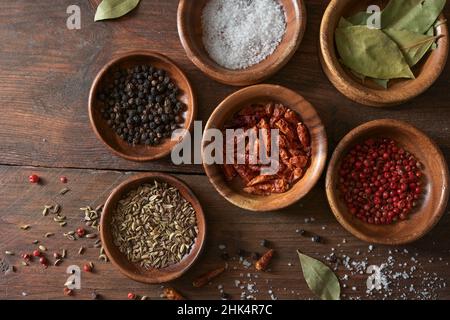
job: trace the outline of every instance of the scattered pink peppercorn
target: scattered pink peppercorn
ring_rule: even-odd
[[[84,236],[86,232],[85,233],[85,229],[80,227],[80,228],[77,229],[76,232],[79,237],[83,237]]]
[[[56,259],[60,259],[61,258],[61,254],[60,254],[56,252],[54,254],[53,252],[53,257]]]
[[[40,251],[36,249],[36,250],[33,251],[33,256],[38,257],[42,256],[41,255],[41,252]]]
[[[130,292],[127,296],[129,300],[133,300],[137,297],[136,296],[135,294]]]
[[[38,183],[40,180],[39,176],[35,174],[31,175],[28,178],[29,182],[32,183]]]
[[[90,264],[86,264],[83,266],[83,270],[86,272],[92,272],[92,266]]]
[[[60,179],[61,183],[65,183],[64,184],[68,182],[68,181],[67,177],[64,176],[60,177]]]
[[[71,296],[73,295],[73,291],[70,289],[66,287],[65,287],[63,291],[65,296]]]
[[[370,139],[353,147],[343,160],[339,172],[339,189],[343,200],[346,204],[350,213],[365,222],[372,224],[390,224],[398,220],[405,220],[417,204],[416,200],[420,198],[422,191],[420,177],[422,177],[421,165],[413,155],[404,149],[399,147],[393,139],[380,138],[382,139]]]
[[[41,263],[39,264],[46,265],[48,261],[47,260],[46,258],[42,256],[42,258],[41,256],[39,261]]]
[[[22,258],[27,261],[30,261],[32,257],[31,256],[31,255],[27,253],[23,253],[25,254],[22,254]]]

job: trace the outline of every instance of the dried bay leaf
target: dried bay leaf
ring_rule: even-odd
[[[340,285],[338,279],[331,269],[320,261],[308,256],[303,254],[297,250],[305,280],[307,283],[309,288],[319,297],[323,300],[340,300]]]
[[[389,81],[391,80],[387,79],[380,79],[372,78],[370,79],[378,85],[385,89],[389,88],[388,87]]]
[[[352,26],[353,26],[353,24],[343,17],[341,17],[339,22],[338,27],[341,28]]]
[[[97,21],[108,19],[114,19],[123,16],[131,11],[139,4],[140,0],[103,0],[97,8],[94,20]]]
[[[394,41],[395,41],[400,49],[404,55],[406,60],[410,67],[411,67],[418,63],[422,58],[429,50],[437,38],[436,36],[430,36],[406,30],[384,29],[383,31]]]
[[[445,5],[446,0],[391,0],[382,12],[381,21],[382,19],[382,28],[388,28],[400,30],[407,30],[423,34],[426,33],[435,22],[442,11]]]
[[[345,65],[358,73],[368,77],[380,79],[409,78],[415,78],[401,51],[395,42],[381,30],[374,29],[370,29],[364,26],[350,26],[352,27],[338,28],[335,33],[337,49],[341,58]]]
[[[348,22],[349,22],[353,25],[367,25],[367,22],[368,18],[373,14],[371,13],[367,13],[366,11],[362,11],[357,13],[352,16],[347,18]]]

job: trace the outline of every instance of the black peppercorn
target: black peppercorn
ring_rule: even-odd
[[[221,258],[225,261],[228,261],[229,259],[230,258],[228,253],[224,252],[221,254]]]
[[[157,69],[150,65],[140,65],[129,68],[116,69],[112,75],[112,81],[99,90],[98,99],[102,104],[100,112],[107,123],[117,134],[120,138],[131,144],[142,144],[151,145],[160,143],[161,139],[170,137],[173,130],[177,128],[177,123],[181,123],[185,120],[179,114],[185,106],[177,99],[179,89],[164,69]]]
[[[256,261],[260,259],[260,254],[256,252],[253,252],[251,256],[252,259]]]
[[[318,243],[321,242],[321,237],[317,235],[313,236],[311,240],[314,242]]]
[[[268,241],[264,239],[260,241],[260,245],[263,247],[268,248],[269,246],[269,241]]]
[[[238,256],[240,257],[244,257],[248,256],[248,252],[243,249],[238,249]]]
[[[222,292],[221,295],[221,300],[228,300],[230,299],[230,295],[224,292]]]

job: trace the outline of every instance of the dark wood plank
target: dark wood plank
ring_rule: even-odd
[[[304,281],[296,254],[296,249],[323,260],[334,251],[339,256],[345,254],[358,263],[367,259],[367,264],[382,264],[391,256],[395,261],[392,269],[396,272],[401,272],[415,266],[414,278],[391,280],[392,298],[425,298],[420,294],[409,292],[411,284],[418,291],[429,290],[431,298],[450,299],[450,288],[430,289],[449,280],[450,244],[448,231],[450,220],[448,213],[428,236],[412,245],[397,247],[376,246],[369,252],[368,244],[357,240],[347,233],[336,221],[329,210],[321,183],[307,198],[287,209],[271,213],[249,213],[229,204],[216,192],[205,192],[205,188],[211,188],[206,177],[197,175],[180,175],[179,177],[190,185],[204,207],[208,225],[206,248],[200,259],[186,275],[170,284],[191,299],[220,299],[218,286],[222,285],[225,291],[238,300],[243,290],[234,286],[237,279],[247,288],[248,284],[254,284],[258,291],[254,296],[260,299],[270,299],[269,289],[280,299],[314,299]],[[85,238],[72,243],[60,234],[74,229],[80,225],[81,214],[79,207],[90,205],[94,207],[104,201],[113,187],[128,177],[131,173],[66,169],[41,169],[0,166],[0,261],[3,257],[18,268],[16,273],[0,274],[0,298],[15,299],[61,299],[63,286],[68,276],[65,271],[68,266],[73,264],[81,266],[88,261],[94,261],[96,273],[82,275],[82,288],[73,298],[88,299],[95,288],[106,299],[125,299],[128,291],[158,299],[162,286],[139,284],[125,278],[111,264],[97,261],[98,249],[88,248],[84,256],[77,255],[78,248],[89,243]],[[264,252],[259,243],[261,239],[269,240],[277,252],[269,272],[256,272],[253,266],[247,269],[235,260],[230,260],[228,270],[211,284],[201,289],[192,288],[192,280],[206,271],[224,264],[220,256],[219,245],[226,245],[226,251],[235,259],[238,248],[250,251]],[[38,238],[51,252],[64,248],[68,249],[69,257],[62,265],[45,270],[35,261],[28,267],[21,267],[19,253],[32,251],[35,247],[31,242]],[[365,294],[367,274],[352,273],[341,264],[336,271],[341,279],[348,275],[348,281],[342,279],[344,298],[374,298]],[[42,217],[42,206],[54,199],[63,206],[62,213],[68,217],[68,226],[61,228],[53,222],[51,217]],[[323,237],[324,243],[318,244],[296,233],[296,229],[303,229]],[[57,195],[62,186],[59,180],[60,175],[68,176],[70,192],[63,196]],[[46,182],[42,185],[32,185],[27,182],[27,177],[32,172],[39,174]],[[31,224],[29,231],[19,230],[20,224]],[[55,232],[56,236],[46,239],[42,238],[46,232]],[[5,250],[14,250],[17,256],[4,256]],[[384,298],[383,292],[373,297]],[[313,216],[316,221],[304,222]],[[418,263],[413,263],[412,258],[417,259]],[[21,296],[24,291],[28,296]]]
[[[0,0],[3,9],[0,15],[0,71],[2,111],[0,118],[0,163],[7,164],[59,167],[177,171],[201,173],[200,166],[174,166],[169,159],[143,164],[128,162],[113,155],[96,139],[89,126],[87,111],[87,98],[90,85],[96,73],[113,54],[133,49],[150,49],[166,54],[173,59],[186,71],[196,90],[199,104],[199,119],[206,121],[214,108],[224,97],[237,89],[219,84],[209,79],[193,66],[187,58],[179,42],[176,25],[177,1],[157,0],[143,1],[133,13],[119,20],[93,23],[94,9],[90,2],[81,2],[82,30],[70,31],[65,27],[66,7],[73,2],[68,0],[58,1],[42,0],[38,7],[28,1],[12,1]],[[308,20],[306,35],[298,51],[287,65],[267,82],[287,86],[302,94],[316,107],[326,126],[329,137],[331,150],[343,135],[352,128],[366,121],[378,118],[393,118],[408,121],[423,130],[438,142],[448,158],[450,157],[450,111],[448,107],[450,78],[450,70],[448,64],[439,80],[425,94],[402,106],[383,110],[364,107],[345,99],[330,83],[323,73],[317,56],[319,28],[322,15],[328,2],[321,0],[307,0]],[[450,17],[450,7],[446,6],[445,14]]]

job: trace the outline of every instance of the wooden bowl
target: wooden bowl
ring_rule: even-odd
[[[335,44],[335,31],[341,17],[347,17],[359,11],[363,11],[367,9],[368,5],[377,4],[382,8],[382,3],[386,4],[386,1],[375,0],[332,0],[328,6],[324,14],[321,25],[320,34],[320,57],[322,66],[325,73],[334,86],[344,95],[350,99],[364,105],[379,107],[383,107],[401,104],[419,95],[428,89],[437,79],[444,69],[446,62],[449,48],[447,24],[443,15],[439,18],[444,22],[437,29],[437,34],[443,36],[437,41],[438,48],[425,56],[420,63],[412,68],[413,73],[416,75],[416,79],[397,79],[390,81],[388,89],[383,89],[370,80],[364,81],[364,83],[356,77],[344,66],[338,60],[338,56]]]
[[[318,115],[313,106],[300,95],[295,92],[280,86],[263,84],[244,88],[227,97],[213,112],[206,125],[205,130],[213,128],[222,129],[227,121],[238,111],[252,103],[277,102],[281,103],[298,113],[309,130],[311,138],[312,155],[311,164],[302,179],[295,183],[289,191],[281,194],[274,194],[267,196],[254,195],[244,192],[239,179],[234,179],[232,183],[226,181],[220,164],[207,165],[204,160],[204,168],[212,184],[223,197],[235,205],[251,211],[272,211],[286,207],[301,199],[314,187],[321,175],[324,168],[327,156],[327,139],[325,129]],[[207,146],[208,142],[204,138],[202,142],[202,150]]]
[[[439,220],[445,211],[449,194],[448,186],[449,174],[445,159],[438,146],[422,132],[408,124],[397,120],[383,119],[366,123],[352,130],[341,140],[334,152],[328,167],[326,179],[326,192],[330,206],[335,216],[341,225],[356,237],[367,242],[392,245],[404,244],[417,240],[426,234]],[[396,222],[390,225],[372,225],[364,222],[350,214],[337,188],[339,170],[342,160],[354,145],[372,137],[384,137],[393,139],[410,152],[423,164],[424,182],[424,195],[418,207],[412,212],[407,220]]]
[[[194,263],[199,256],[204,245],[206,229],[205,218],[202,208],[198,200],[194,194],[185,183],[170,175],[159,173],[147,173],[131,177],[113,190],[106,203],[101,218],[100,231],[102,243],[108,257],[115,266],[126,276],[136,281],[151,284],[167,282],[176,279],[185,273]],[[170,185],[177,188],[183,197],[191,203],[196,213],[198,232],[197,238],[189,254],[183,258],[180,262],[162,269],[146,269],[128,261],[127,257],[121,253],[114,243],[111,231],[111,225],[112,217],[118,201],[130,191],[137,188],[143,184],[151,183],[155,180],[168,183]]]
[[[219,65],[210,58],[204,47],[202,39],[202,24],[201,19],[204,6],[208,0],[180,0],[178,8],[178,15],[177,20],[179,37],[189,59],[203,72],[208,76],[217,81],[226,84],[237,86],[243,86],[258,83],[268,78],[282,68],[290,59],[297,49],[303,37],[306,27],[306,11],[305,6],[302,0],[278,0],[283,6],[286,13],[286,32],[281,42],[275,52],[260,63],[245,69],[239,70],[230,70]]]
[[[148,161],[158,159],[167,156],[178,141],[173,141],[169,138],[162,140],[160,145],[154,146],[150,146],[140,145],[132,146],[123,140],[111,129],[103,118],[100,112],[101,104],[97,97],[99,92],[104,84],[108,84],[114,72],[118,67],[122,68],[126,68],[141,64],[150,64],[157,68],[164,69],[180,89],[180,93],[177,98],[186,105],[186,109],[182,115],[185,121],[182,127],[191,131],[197,111],[196,102],[193,90],[186,75],[167,57],[158,53],[144,50],[125,53],[115,58],[106,64],[97,75],[92,85],[89,96],[89,113],[91,125],[99,139],[106,144],[108,148],[116,154],[126,159],[134,161]]]

